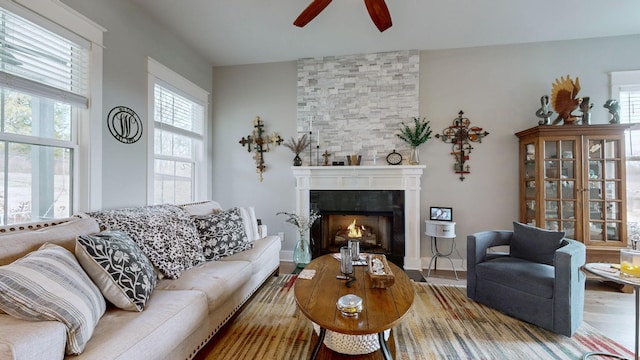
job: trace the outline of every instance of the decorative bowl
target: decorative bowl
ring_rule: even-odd
[[[395,277],[388,263],[385,255],[381,254],[371,254],[368,259],[368,266],[367,273],[370,279],[372,284],[372,288],[384,288],[391,287],[395,281]]]
[[[352,294],[348,294],[339,298],[336,305],[338,310],[345,316],[351,317],[356,316],[362,311],[363,307],[362,303],[362,299],[356,295]]]

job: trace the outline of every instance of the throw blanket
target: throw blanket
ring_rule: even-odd
[[[164,204],[148,206],[107,210],[85,213],[89,216],[97,220],[101,230],[114,230],[119,229],[127,233],[138,245],[157,269],[167,278],[175,279],[179,278],[182,272],[205,261],[202,247],[195,225],[187,211],[177,205]]]

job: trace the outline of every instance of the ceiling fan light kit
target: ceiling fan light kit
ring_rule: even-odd
[[[381,33],[392,26],[392,22],[390,14],[385,2],[385,0],[364,0],[366,7],[373,22]],[[311,4],[308,5],[296,19],[293,24],[299,27],[303,27],[311,21],[330,4],[332,0],[313,0]]]

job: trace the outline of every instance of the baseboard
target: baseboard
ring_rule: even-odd
[[[279,255],[280,259],[280,261],[287,262],[293,262],[293,251],[280,251]]]
[[[465,259],[455,258],[451,258],[449,262],[449,258],[440,257],[432,263],[432,268],[434,271],[437,267],[438,270],[449,270],[453,272],[452,261],[456,271],[462,271],[466,272],[467,271],[466,267],[466,263]],[[421,258],[422,269],[428,270],[430,261],[433,257]]]

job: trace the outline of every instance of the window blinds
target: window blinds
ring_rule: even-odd
[[[0,85],[21,91],[84,107],[88,107],[88,85],[89,45],[71,41],[0,6]]]
[[[627,87],[621,87],[619,94],[620,98],[620,114],[622,123],[640,123],[640,86],[631,86]]]
[[[155,83],[154,89],[155,121],[161,123],[173,126],[175,128],[202,135],[204,111],[203,106],[190,100],[167,88]]]

